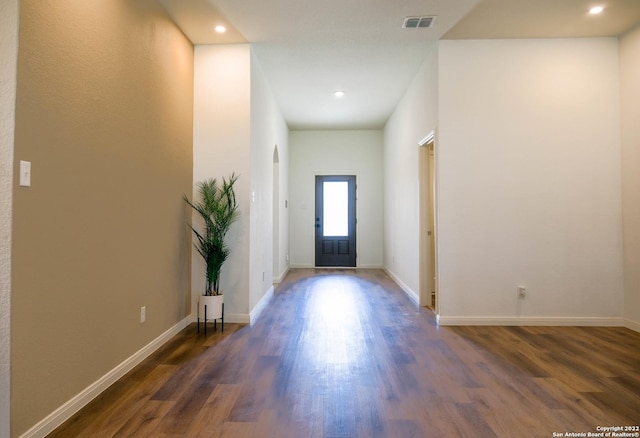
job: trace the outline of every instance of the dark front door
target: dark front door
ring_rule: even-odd
[[[316,188],[315,229],[316,233],[315,246],[315,265],[319,267],[356,267],[356,176],[316,176]]]

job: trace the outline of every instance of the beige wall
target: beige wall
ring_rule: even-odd
[[[198,45],[195,49],[195,62],[194,133],[193,152],[194,162],[193,173],[194,185],[205,179],[228,177],[233,171],[240,177],[234,186],[241,216],[227,234],[227,242],[232,252],[222,268],[220,284],[225,296],[225,319],[230,322],[249,322],[249,241],[250,207],[249,196],[251,180],[250,156],[251,76],[250,46],[246,43],[225,45]],[[204,289],[204,260],[194,249],[192,256],[193,307]]]
[[[288,209],[283,206],[288,188],[288,160],[289,154],[287,125],[283,118],[259,63],[252,52],[251,59],[251,155],[250,159],[251,171],[251,192],[256,194],[252,198],[250,218],[250,249],[249,270],[250,280],[249,307],[252,312],[273,285],[274,266],[279,266],[278,275],[286,270],[286,252],[288,252]],[[277,169],[279,171],[277,193],[278,206],[274,205],[274,173]],[[280,164],[274,167],[274,151],[277,146]]]
[[[16,120],[12,271],[12,436],[21,434],[189,314],[189,237],[185,225],[186,210],[180,196],[191,191],[192,167],[193,48],[154,0],[38,1],[21,1]],[[17,160],[32,161],[32,187],[17,186]],[[147,307],[147,322],[140,324],[140,306]]]
[[[433,44],[412,83],[385,126],[384,133],[384,154],[383,158],[384,172],[384,266],[394,278],[410,295],[418,299],[420,291],[420,159],[418,143],[428,134],[437,128],[437,45]]]
[[[15,119],[15,103],[18,33],[18,20],[19,4],[18,0],[0,1],[0,71],[0,437],[7,437],[10,432],[10,304],[11,278],[11,241],[13,156]]]
[[[225,320],[232,322],[249,323],[255,308],[272,286],[274,244],[280,248],[288,246],[288,233],[280,232],[275,243],[273,229],[273,152],[277,144],[282,163],[288,163],[288,129],[259,65],[248,44],[231,44],[227,45],[198,45],[195,49],[194,185],[205,178],[229,176],[233,171],[240,176],[235,186],[241,217],[232,227],[226,238],[232,252],[222,268],[221,286],[225,294]],[[194,251],[192,269],[193,301],[203,292],[204,282],[202,258]],[[281,171],[280,186],[281,193],[286,193],[288,185],[288,174]],[[286,209],[279,210],[279,226],[288,224]]]
[[[620,54],[622,121],[622,191],[623,213],[624,247],[624,300],[626,325],[640,332],[640,127],[638,123],[640,116],[640,25],[620,39]]]
[[[360,268],[381,268],[383,260],[383,215],[384,201],[382,196],[383,190],[383,132],[378,130],[338,130],[334,131],[290,131],[290,212],[291,240],[290,246],[292,267],[315,267],[315,175],[355,175],[357,187],[357,233],[356,237],[357,257],[356,265]]]
[[[454,324],[623,324],[623,304],[620,154],[620,100],[618,42],[616,38],[441,41],[439,51],[438,210],[438,252],[440,322]],[[527,287],[526,299],[518,299],[517,286]]]

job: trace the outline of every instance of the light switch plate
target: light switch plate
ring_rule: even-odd
[[[25,187],[31,186],[31,162],[27,161],[22,161],[21,159],[20,164],[20,168],[19,185]]]

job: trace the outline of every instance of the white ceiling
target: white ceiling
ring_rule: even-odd
[[[194,44],[221,44],[250,42],[290,129],[379,129],[383,126],[409,85],[426,56],[429,46],[440,39],[579,37],[618,36],[640,23],[640,0],[321,0],[159,0]],[[433,26],[428,29],[401,29],[405,16],[437,15]],[[601,16],[588,16],[588,8],[597,4],[606,6]],[[229,29],[223,36],[217,34],[212,28],[221,22]],[[333,90],[346,90],[346,96],[340,99],[333,97]]]

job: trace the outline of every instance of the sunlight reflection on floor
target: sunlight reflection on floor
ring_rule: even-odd
[[[305,314],[307,323],[305,329],[310,336],[306,337],[304,344],[305,352],[309,359],[319,365],[323,364],[348,365],[358,362],[365,352],[365,338],[360,316],[364,304],[361,298],[362,292],[358,286],[350,277],[342,275],[331,275],[316,281],[313,288],[309,292],[311,296]]]

